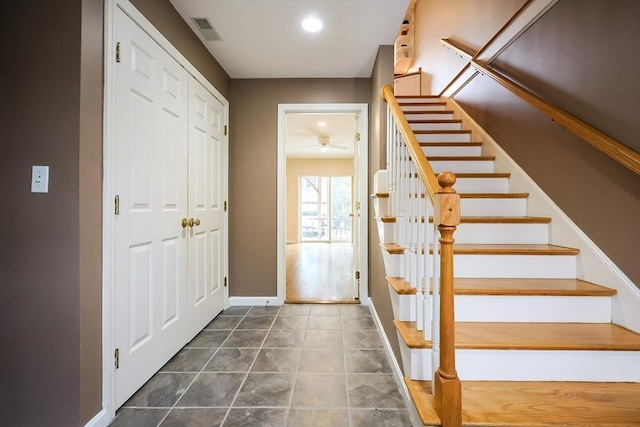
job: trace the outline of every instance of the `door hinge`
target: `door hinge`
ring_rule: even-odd
[[[355,208],[356,210],[360,210],[361,207],[360,202],[355,202]]]
[[[114,207],[114,213],[115,215],[119,215],[120,211],[120,208],[119,195],[117,195],[115,196]]]
[[[228,130],[227,125],[225,125],[224,128],[224,134],[226,137]]]
[[[120,42],[117,42],[116,45],[116,63],[120,63]]]
[[[115,364],[115,368],[118,369],[119,367],[119,350],[120,349],[116,348],[114,354]]]
[[[359,132],[355,134],[355,140],[359,142],[361,137],[360,133]]]
[[[227,210],[227,201],[224,201],[223,206],[224,212],[228,211]]]
[[[356,271],[355,274],[355,278],[356,280],[360,280],[360,271]]]
[[[227,287],[227,277],[224,277],[224,287]]]

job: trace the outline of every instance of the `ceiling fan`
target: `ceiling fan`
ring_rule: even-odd
[[[329,149],[347,150],[349,148],[345,145],[336,144],[332,142],[329,136],[318,136],[316,144],[305,146],[300,147],[303,148],[310,148],[319,147],[320,152],[325,152]]]

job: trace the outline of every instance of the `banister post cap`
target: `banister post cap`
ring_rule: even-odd
[[[443,188],[438,192],[443,193],[455,193],[456,191],[452,188],[456,181],[456,177],[454,173],[446,171],[439,174],[437,178],[439,185]]]

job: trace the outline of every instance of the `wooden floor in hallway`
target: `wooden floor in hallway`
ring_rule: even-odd
[[[339,242],[330,243],[324,242],[304,242],[298,243],[286,244],[286,303],[320,303],[324,302],[339,303],[358,303],[357,289],[354,285],[352,262],[353,249],[351,243]]]

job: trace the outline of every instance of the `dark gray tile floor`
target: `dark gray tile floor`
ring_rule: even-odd
[[[233,307],[223,312],[188,344],[119,409],[111,427],[182,426],[305,427],[310,426],[335,427],[412,426],[411,421],[368,307],[353,305],[319,305],[290,305],[266,307]]]

